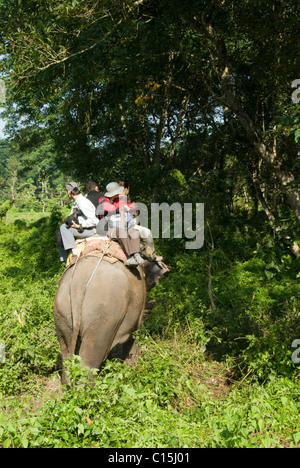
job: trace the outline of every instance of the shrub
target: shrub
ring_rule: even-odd
[[[299,336],[300,330],[299,309],[300,287],[294,267],[282,272],[280,276],[268,279],[265,274],[266,264],[264,260],[257,258],[241,262],[231,262],[221,250],[215,250],[212,263],[212,292],[215,308],[211,304],[208,293],[207,253],[185,255],[174,259],[175,266],[166,281],[151,293],[151,297],[156,301],[152,316],[146,326],[152,333],[165,334],[166,329],[172,332],[175,327],[185,326],[187,321],[193,324],[193,328],[214,358],[222,360],[229,355],[235,359],[240,369],[247,373],[250,369],[260,378],[265,379],[271,371],[278,372],[283,375],[292,375],[296,369],[291,360],[291,343]]]

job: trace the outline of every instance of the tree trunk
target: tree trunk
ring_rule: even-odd
[[[13,203],[12,206],[15,207],[16,189],[17,178],[18,174],[17,171],[11,171],[11,187],[10,185],[11,193],[11,198]]]
[[[298,191],[290,186],[289,184],[295,180],[294,175],[283,170],[274,152],[268,149],[259,135],[252,120],[244,110],[242,105],[236,96],[233,83],[228,64],[226,46],[223,40],[219,38],[212,25],[208,20],[207,14],[214,5],[214,1],[201,14],[196,17],[187,17],[184,13],[183,15],[192,27],[206,37],[209,41],[211,45],[210,52],[211,54],[213,67],[220,77],[221,95],[217,95],[204,77],[204,83],[209,91],[220,104],[238,120],[244,129],[248,143],[257,151],[265,163],[270,169],[280,184],[285,187],[285,191],[288,204],[295,214],[297,219],[300,220],[300,195]]]
[[[253,183],[257,197],[263,208],[269,221],[275,221],[275,217],[270,210],[262,192],[259,181],[256,174],[255,173],[252,177]]]
[[[176,130],[172,138],[172,142],[170,154],[170,159],[172,162],[175,158],[176,149],[177,143],[182,131],[182,127],[187,111],[189,103],[189,99],[188,96],[184,96],[183,101],[182,99],[181,109],[178,116]]]
[[[269,221],[271,222],[275,222],[276,220],[275,216],[273,214],[270,210],[266,200],[261,189],[261,187],[258,179],[257,174],[252,174],[252,178],[257,197],[263,208]],[[297,258],[300,256],[300,248],[294,240],[291,245],[291,249]],[[280,232],[281,228],[279,226],[276,228],[276,232]],[[284,237],[289,241],[290,241],[290,237]]]

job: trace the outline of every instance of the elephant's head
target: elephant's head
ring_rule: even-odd
[[[143,267],[145,273],[146,287],[147,291],[149,291],[153,288],[158,285],[160,278],[164,277],[170,270],[170,268],[165,264],[161,261],[154,261],[150,262],[146,261]]]

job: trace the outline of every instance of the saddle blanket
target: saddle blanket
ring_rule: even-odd
[[[119,243],[110,239],[107,237],[101,237],[97,235],[84,239],[76,240],[76,242],[80,257],[92,256],[100,258],[104,255],[103,260],[104,260],[110,263],[115,263],[119,261],[123,262],[125,264],[127,260],[127,257]],[[72,253],[71,251],[68,257],[66,266],[68,267],[70,263],[72,257]]]

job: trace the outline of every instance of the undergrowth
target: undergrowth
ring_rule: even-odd
[[[299,301],[298,260],[284,258],[285,268],[273,269],[266,252],[253,251],[254,241],[238,235],[224,247],[216,241],[214,250],[207,246],[200,252],[185,254],[168,244],[159,248],[172,268],[168,278],[150,293],[154,306],[137,335],[141,358],[135,368],[118,361],[107,361],[99,374],[93,376],[81,367],[78,356],[67,365],[72,385],[62,392],[59,377],[61,362],[52,313],[53,302],[61,269],[57,257],[55,233],[61,219],[59,212],[53,212],[51,216],[29,224],[19,220],[6,226],[0,224],[0,303],[1,307],[0,338],[6,345],[6,359],[0,366],[0,446],[5,447],[192,447],[295,447],[300,443],[299,407],[299,369],[292,361],[292,342],[299,337]],[[55,391],[46,396],[47,383],[56,381]],[[234,252],[240,242],[243,256],[237,259]],[[208,284],[209,264],[211,280]]]

